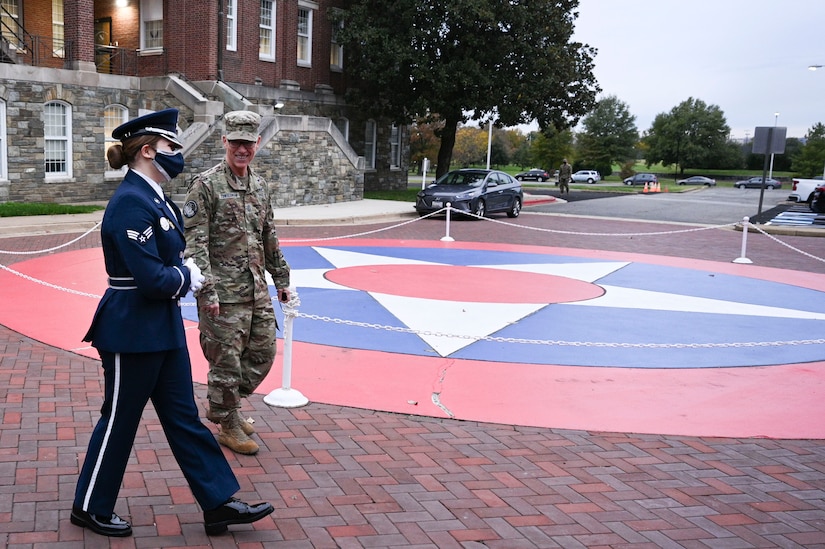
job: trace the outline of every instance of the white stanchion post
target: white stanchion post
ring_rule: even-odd
[[[451,206],[450,201],[446,205],[446,235],[439,240],[443,241],[448,242],[453,242],[454,240],[450,235]]]
[[[746,254],[747,242],[747,237],[749,230],[749,217],[745,216],[742,222],[742,228],[743,232],[740,256],[732,261],[733,263],[744,264],[752,264],[751,260],[747,258]]]
[[[283,354],[282,387],[274,390],[264,397],[264,402],[270,406],[286,408],[302,407],[310,401],[299,391],[291,388],[293,325],[300,301],[297,292],[290,287],[290,300],[283,304],[284,320],[284,347]]]

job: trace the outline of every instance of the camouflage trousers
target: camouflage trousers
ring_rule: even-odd
[[[220,303],[220,315],[215,318],[199,313],[200,342],[203,353],[209,364],[207,396],[210,404],[209,419],[218,421],[241,406],[241,399],[251,395],[271,370],[276,353],[276,333],[277,325],[271,300],[268,296],[255,302],[239,303]]]

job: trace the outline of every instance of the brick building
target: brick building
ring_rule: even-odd
[[[277,206],[319,204],[362,199],[364,189],[406,189],[409,131],[350,108],[343,99],[347,84],[344,50],[335,43],[334,23],[329,16],[343,7],[344,0],[0,0],[0,201],[81,202],[107,200],[123,176],[109,167],[105,159],[112,129],[124,121],[147,112],[170,107],[178,108],[188,169],[171,192],[184,193],[188,180],[196,173],[220,161],[224,154],[220,144],[223,113],[246,108],[262,114],[262,144],[254,165],[272,183]]]

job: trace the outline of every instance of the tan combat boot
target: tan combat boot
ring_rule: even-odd
[[[236,411],[220,421],[221,428],[217,438],[218,442],[237,453],[247,455],[254,455],[259,451],[259,447],[256,442],[251,439],[245,433],[242,427],[241,422],[246,423]]]
[[[247,436],[251,436],[256,432],[252,423],[247,419],[243,418],[238,409],[235,409],[232,413],[238,415],[240,427]]]

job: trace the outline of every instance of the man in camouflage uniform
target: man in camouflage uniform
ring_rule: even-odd
[[[260,115],[250,111],[234,111],[224,115],[225,132],[221,139],[227,154],[221,163],[197,176],[190,185],[183,211],[188,254],[207,278],[197,296],[201,348],[209,363],[207,419],[221,425],[218,442],[238,453],[255,454],[260,447],[250,437],[255,428],[240,415],[241,399],[251,395],[271,369],[276,353],[276,321],[266,279],[266,271],[272,275],[279,299],[287,302],[290,270],[279,246],[267,182],[253,171],[249,165],[254,158],[260,143]]]
[[[560,190],[560,194],[569,194],[569,184],[571,180],[572,176],[572,167],[565,158],[559,170],[558,178],[558,182]]]

